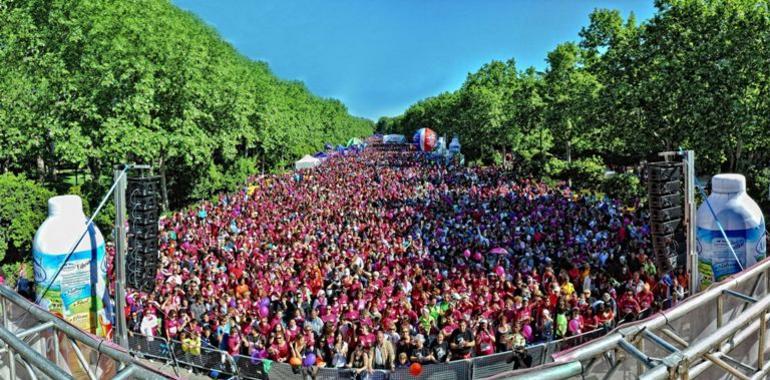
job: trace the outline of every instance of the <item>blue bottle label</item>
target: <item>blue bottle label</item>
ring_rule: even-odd
[[[92,250],[75,251],[52,284],[52,280],[67,255],[59,254],[48,254],[34,249],[33,256],[37,298],[50,286],[40,302],[41,306],[80,328],[104,336],[103,318],[106,295],[106,270],[105,249],[104,245],[99,245],[96,249],[96,262],[92,263]]]
[[[766,237],[764,220],[756,228],[737,230],[726,230],[727,240],[721,231],[698,227],[696,233],[697,242],[696,247],[699,260],[699,269],[702,287],[706,287],[713,282],[718,282],[735,273],[752,265],[765,258],[766,254]],[[735,255],[730,250],[731,244]]]

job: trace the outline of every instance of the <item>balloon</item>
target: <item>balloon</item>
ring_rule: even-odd
[[[467,248],[465,251],[464,249],[463,256],[467,259],[471,257],[471,253]]]
[[[269,310],[267,306],[260,306],[259,311],[259,315],[262,317],[267,317],[269,314]]]
[[[532,337],[532,329],[530,325],[528,324],[523,326],[522,331],[521,331],[523,336],[524,336],[527,341],[531,341]]]
[[[417,131],[413,137],[413,141],[418,147],[420,151],[427,152],[433,151],[436,146],[438,136],[437,136],[436,132],[428,128],[422,128]]]
[[[316,355],[313,353],[308,353],[303,362],[303,365],[307,367],[312,366],[316,364]]]
[[[482,253],[477,252],[473,254],[473,259],[477,261],[481,261],[483,258],[481,254]]]
[[[410,367],[409,368],[409,372],[412,376],[416,377],[420,375],[422,372],[422,367],[420,363],[412,363]]]
[[[505,273],[505,271],[503,267],[498,265],[495,269],[495,272],[498,276],[503,277]]]
[[[579,332],[580,329],[578,320],[577,319],[574,319],[570,320],[568,325],[569,329],[569,331],[575,334]]]
[[[267,307],[269,306],[271,301],[270,298],[266,297],[262,299],[259,304],[261,306]]]
[[[298,367],[301,365],[302,365],[302,361],[300,358],[296,357],[292,357],[291,359],[290,357],[289,363],[291,366]]]

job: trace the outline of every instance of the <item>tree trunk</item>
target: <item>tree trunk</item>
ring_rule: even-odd
[[[735,155],[734,164],[734,165],[731,169],[732,172],[739,172],[741,168],[741,164],[740,166],[741,161],[742,149],[743,146],[742,139],[738,139],[737,144],[734,155]]]
[[[38,180],[43,181],[45,177],[46,173],[46,165],[44,159],[39,154],[36,158],[36,166],[38,174]]]

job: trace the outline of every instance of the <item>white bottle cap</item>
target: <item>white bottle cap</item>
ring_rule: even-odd
[[[82,201],[80,197],[76,195],[64,195],[52,197],[48,201],[48,216],[71,215],[83,215]]]
[[[713,192],[722,193],[738,193],[746,191],[746,180],[744,176],[740,174],[717,174],[711,180]]]

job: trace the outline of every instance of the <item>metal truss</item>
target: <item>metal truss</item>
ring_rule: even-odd
[[[78,367],[71,370],[82,373],[90,380],[108,376],[113,379],[121,380],[129,378],[154,379],[174,378],[141,362],[124,349],[109,341],[103,340],[85,332],[44,310],[21,296],[6,286],[0,286],[0,303],[2,315],[2,326],[0,330],[0,377],[14,379],[29,379],[48,378],[56,380],[74,379],[73,374],[60,367],[57,363],[73,364],[61,356],[63,349],[74,353]],[[111,360],[115,371],[108,373],[100,373],[99,365]],[[20,318],[24,323],[15,323]]]
[[[510,372],[493,378],[498,379],[522,379],[535,377],[541,380],[637,378],[643,380],[678,379],[688,380],[706,374],[703,378],[734,378],[744,380],[765,379],[770,373],[770,362],[767,358],[767,323],[770,310],[770,258],[749,269],[715,285],[671,309],[656,314],[644,320],[620,327],[609,334],[571,350],[554,355],[554,362],[539,368]]]

